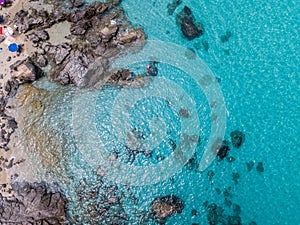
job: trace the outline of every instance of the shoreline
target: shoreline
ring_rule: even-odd
[[[0,148],[2,161],[0,169],[0,193],[8,207],[15,207],[9,202],[9,198],[13,198],[19,194],[18,186],[28,182],[35,187],[40,187],[40,182],[44,182],[46,175],[46,171],[60,159],[61,149],[59,141],[53,136],[50,143],[54,143],[52,148],[57,152],[52,154],[51,150],[44,154],[43,143],[48,141],[48,131],[41,130],[37,124],[31,125],[29,121],[32,116],[42,116],[43,108],[48,106],[42,104],[42,100],[35,99],[38,96],[47,99],[47,91],[43,91],[33,87],[32,83],[46,74],[51,81],[65,85],[71,84],[81,88],[86,88],[98,85],[103,81],[107,82],[108,73],[117,80],[110,80],[111,83],[122,81],[124,74],[126,82],[134,82],[133,77],[128,80],[129,72],[108,71],[109,61],[117,57],[120,53],[122,48],[132,44],[144,45],[146,38],[142,29],[132,27],[118,1],[112,1],[108,3],[91,3],[82,9],[83,3],[76,0],[58,5],[42,5],[41,0],[32,2],[18,0],[13,2],[13,6],[3,9],[2,14],[6,22],[0,26],[6,25],[14,29],[14,34],[5,38],[0,44],[1,49],[0,72],[4,78],[0,79],[1,89],[1,127],[2,139]],[[8,44],[16,42],[20,50],[16,52],[8,52]],[[6,217],[0,214],[4,218],[4,222],[16,220],[20,216],[13,214]],[[90,68],[90,64],[95,64],[91,69],[98,72],[96,76],[87,73]],[[32,140],[37,143],[30,143],[27,147],[28,135],[34,136]],[[34,220],[40,221],[38,215]],[[49,180],[55,181],[55,177],[53,177]]]

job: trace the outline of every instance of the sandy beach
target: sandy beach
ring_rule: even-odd
[[[14,104],[18,104],[17,102],[10,99],[7,104],[4,110],[5,114],[14,118],[18,124],[18,129],[11,135],[9,144],[7,145],[9,149],[8,151],[1,149],[0,157],[3,157],[2,170],[0,173],[0,184],[2,188],[0,188],[0,193],[5,196],[10,194],[10,182],[16,180],[21,181],[26,180],[31,182],[36,181],[34,174],[39,170],[38,166],[34,167],[28,160],[30,158],[24,150],[25,147],[21,143],[23,138],[22,135],[23,129],[22,118],[25,114],[18,112],[19,108]],[[28,41],[24,34],[18,34],[14,28],[13,19],[16,13],[22,9],[26,10],[31,7],[38,9],[44,9],[51,10],[53,6],[42,4],[41,1],[29,3],[27,0],[14,0],[11,7],[3,7],[0,15],[4,16],[5,22],[1,26],[7,26],[13,28],[15,33],[10,36],[2,35],[5,39],[0,45],[2,51],[0,54],[0,74],[3,74],[3,79],[0,79],[0,83],[3,90],[8,80],[12,79],[13,74],[11,72],[10,66],[20,60],[20,61],[24,60],[33,53],[36,49],[32,46],[32,42]],[[58,43],[63,40],[68,41],[63,37],[69,34],[68,33],[69,29],[61,29],[60,26],[66,26],[69,24],[65,24],[58,24],[52,28],[48,29],[51,36],[51,42]],[[17,43],[19,46],[23,46],[20,52],[10,52],[7,46],[11,43]],[[6,97],[7,93],[4,90],[3,97]],[[8,166],[11,161],[12,165]],[[63,30],[66,32],[58,32]]]

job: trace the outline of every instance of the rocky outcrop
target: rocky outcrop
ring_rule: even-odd
[[[189,40],[191,40],[200,36],[204,33],[204,30],[201,24],[195,22],[195,20],[191,10],[189,7],[185,6],[181,12],[177,14],[177,16],[176,18],[181,30],[183,35]]]
[[[16,29],[21,33],[25,33],[33,29],[38,28],[47,28],[51,27],[54,23],[55,21],[50,16],[46,10],[43,10],[39,11],[35,9],[30,9],[29,11],[19,10],[21,11],[17,12],[13,20],[13,21],[17,28]]]
[[[12,78],[16,80],[20,84],[31,82],[35,81],[43,75],[43,71],[28,58],[22,61],[18,61],[9,68],[11,68]]]
[[[25,182],[23,183],[16,183],[12,184],[13,195],[9,197],[3,197],[0,193],[0,223],[3,224],[57,224],[55,225],[63,224],[66,220],[66,201],[61,193],[57,187],[51,186],[44,183],[29,183]]]
[[[81,87],[91,86],[100,81],[108,71],[109,61],[117,57],[124,46],[138,42],[145,43],[145,34],[141,28],[133,29],[127,19],[123,10],[119,7],[114,7],[120,2],[116,1],[112,1],[109,3],[94,3],[89,5],[85,8],[66,11],[66,9],[63,5],[56,7],[54,11],[49,13],[52,19],[49,22],[48,13],[32,10],[28,12],[20,11],[15,17],[14,21],[18,27],[19,32],[24,33],[32,29],[35,29],[31,34],[27,35],[28,39],[41,49],[43,52],[36,52],[30,57],[39,67],[44,67],[49,64],[51,68],[48,76],[50,80],[58,82],[63,85],[72,84]],[[70,24],[70,34],[69,38],[70,42],[54,45],[50,43],[43,44],[41,43],[49,39],[48,33],[42,29],[46,26],[51,26],[59,21],[68,21]],[[97,58],[97,66],[101,66],[97,69],[97,74],[93,74],[89,71]],[[69,3],[76,7],[80,7],[81,3],[77,3],[73,0]],[[32,21],[33,15],[41,22]],[[153,76],[155,71],[151,71]]]
[[[167,220],[168,218],[177,213],[181,213],[184,208],[184,204],[182,200],[174,195],[169,195],[163,197],[154,199],[151,205],[151,211],[153,215],[153,219],[157,222],[161,224],[164,224]]]

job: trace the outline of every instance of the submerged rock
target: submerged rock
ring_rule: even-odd
[[[244,143],[245,139],[245,134],[243,132],[236,130],[230,133],[232,145],[237,148],[240,148],[243,143]]]
[[[151,209],[153,216],[153,218],[156,222],[161,223],[165,223],[168,218],[177,213],[181,213],[184,208],[184,204],[182,200],[174,195],[170,195],[163,197],[154,199],[151,205]]]
[[[24,182],[22,183],[16,183],[12,184],[13,195],[10,197],[2,197],[0,193],[0,213],[1,223],[10,223],[21,224],[64,224],[66,221],[66,201],[61,193],[57,187],[51,186],[44,183],[30,183]]]
[[[28,58],[24,60],[19,62],[12,67],[12,72],[13,76],[12,77],[19,82],[19,84],[27,83],[35,81],[43,75],[43,71],[35,64],[29,59],[31,58]]]
[[[252,169],[254,165],[254,162],[252,161],[248,162],[246,164],[248,172],[250,172]]]
[[[185,37],[189,40],[191,40],[200,36],[204,33],[204,31],[202,25],[198,23],[196,23],[193,15],[190,8],[186,6],[185,6],[183,10],[179,13],[177,15],[177,22],[180,26],[182,32]]]
[[[168,14],[171,15],[173,14],[176,9],[182,2],[181,0],[174,0],[173,2],[168,4],[167,6],[168,10]]]
[[[263,162],[262,164],[262,162],[258,162],[256,169],[258,172],[264,172]]]
[[[229,144],[227,141],[224,141],[223,140],[222,145],[217,151],[217,155],[220,161],[221,160],[222,160],[227,156],[230,149]]]

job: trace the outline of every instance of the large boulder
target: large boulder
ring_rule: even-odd
[[[161,223],[165,223],[168,218],[177,213],[181,213],[184,208],[184,204],[182,200],[174,195],[170,195],[154,199],[151,205],[151,209],[153,216],[153,218],[156,222]]]
[[[44,48],[44,49],[46,53],[53,62],[57,65],[61,64],[70,53],[72,48],[68,43],[63,43],[56,46],[54,45],[46,45]]]
[[[198,23],[196,23],[193,15],[190,9],[186,5],[183,10],[179,13],[177,15],[177,22],[180,26],[182,33],[188,40],[191,40],[198,37],[202,35],[204,31],[202,26]]]
[[[11,223],[14,224],[56,224],[58,225],[63,224],[66,220],[66,200],[57,187],[51,187],[44,183],[31,183],[24,182],[20,183],[16,183],[12,184],[13,194],[11,197],[3,197],[0,193],[0,220],[1,224]]]

